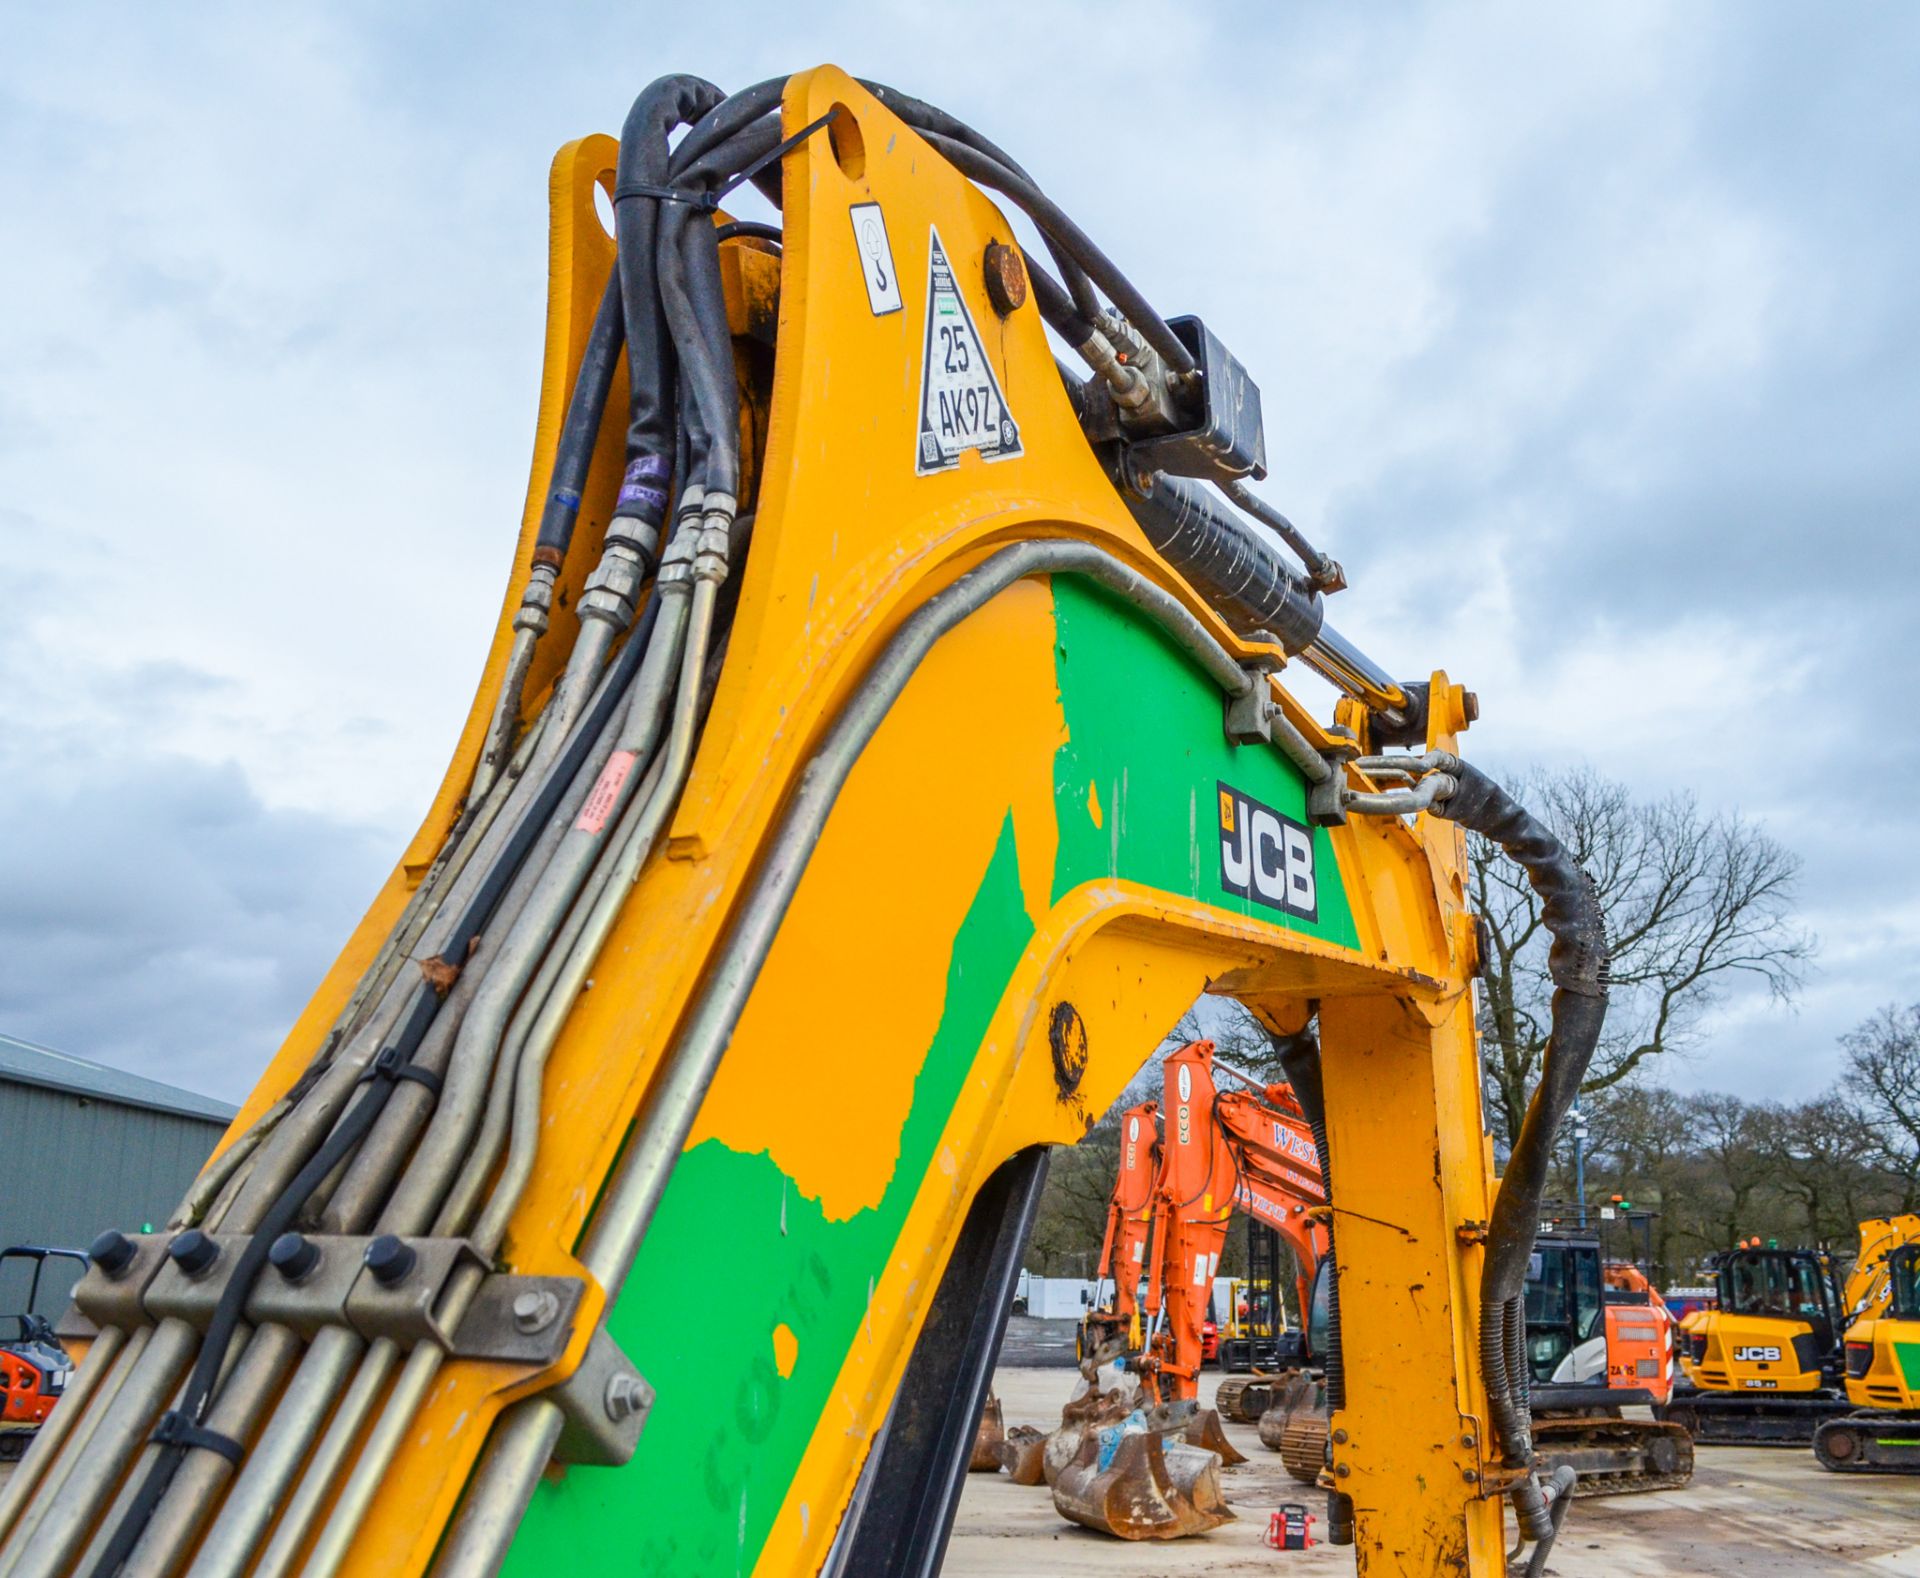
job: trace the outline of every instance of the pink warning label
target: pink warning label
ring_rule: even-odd
[[[576,830],[592,834],[602,832],[618,801],[620,792],[636,760],[635,752],[620,750],[612,754],[585,802],[575,826]]]

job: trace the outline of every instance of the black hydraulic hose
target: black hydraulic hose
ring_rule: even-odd
[[[1480,1352],[1490,1409],[1507,1466],[1528,1469],[1533,1462],[1524,1304],[1525,1280],[1554,1140],[1561,1122],[1573,1103],[1595,1050],[1606,1012],[1608,964],[1604,916],[1589,878],[1550,830],[1476,767],[1450,756],[1439,767],[1454,777],[1458,787],[1432,806],[1433,813],[1491,840],[1522,868],[1542,900],[1542,923],[1551,939],[1547,968],[1555,986],[1541,1076],[1528,1107],[1492,1209],[1481,1286]],[[1516,1516],[1526,1537],[1539,1542],[1553,1538],[1552,1504],[1536,1477],[1528,1476],[1511,1490]]]
[[[739,480],[739,397],[718,262],[718,238],[702,212],[681,203],[662,219],[659,272],[669,327],[693,403],[699,407],[705,429],[707,486],[736,494]],[[771,117],[762,117],[681,170],[675,178],[692,190],[708,190],[772,152],[780,143],[780,125]]]
[[[1003,149],[957,117],[925,101],[878,82],[860,79],[862,85],[909,125],[922,132],[932,132],[972,148],[1038,189],[1030,173]],[[1102,309],[1086,273],[1060,243],[1043,232],[1043,240],[1060,271],[1071,305],[1072,330],[1057,325],[1076,347],[1084,343],[1097,326]]]
[[[1340,1318],[1339,1283],[1330,1156],[1321,1052],[1317,1039],[1309,1029],[1292,1035],[1269,1037],[1310,1128],[1319,1157],[1322,1184],[1329,1204],[1325,1225],[1327,1244],[1325,1256],[1328,1314],[1323,1369],[1329,1413],[1345,1406],[1344,1355]],[[1353,1542],[1353,1513],[1350,1495],[1336,1489],[1328,1491],[1329,1544],[1347,1545]],[[1308,1323],[1308,1311],[1301,1310],[1303,1331]]]
[[[556,567],[568,550],[616,367],[626,337],[619,275],[617,267],[607,281],[578,369],[557,446],[548,496],[543,509],[536,547],[554,555]]]
[[[780,227],[767,223],[755,221],[731,221],[715,227],[715,238],[717,242],[743,237],[769,241],[784,246],[784,233]]]
[[[1121,314],[1138,330],[1174,374],[1187,374],[1196,368],[1191,354],[1140,292],[1071,218],[1031,182],[975,148],[935,131],[923,131],[929,142],[970,178],[1001,193],[1017,204],[1051,241],[1055,241],[1107,294]]]
[[[226,1450],[204,1438],[204,1417],[253,1286],[276,1239],[291,1228],[312,1195],[354,1151],[384,1107],[432,1023],[441,1003],[440,992],[422,979],[383,1051],[370,1066],[365,1088],[318,1149],[261,1216],[222,1292],[178,1406],[167,1414],[154,1438],[162,1448],[89,1578],[113,1578],[132,1553],[189,1448]],[[590,708],[583,715],[534,798],[458,917],[443,954],[461,961],[502,897],[629,687],[657,619],[658,599],[650,599]]]
[[[658,527],[666,509],[665,487],[674,443],[674,412],[668,398],[673,387],[672,348],[656,274],[657,245],[663,207],[685,207],[653,195],[668,184],[670,163],[668,136],[674,127],[706,115],[726,99],[721,89],[695,76],[677,75],[658,79],[637,96],[622,131],[614,197],[618,274],[625,316],[630,380],[630,404],[626,448],[626,477],[614,514],[639,517]]]
[[[675,182],[684,170],[763,116],[771,116],[772,124],[779,127],[781,102],[788,78],[769,79],[732,95],[696,122],[674,150],[668,167]],[[751,177],[751,181],[778,208],[782,203],[781,169],[777,163]]]

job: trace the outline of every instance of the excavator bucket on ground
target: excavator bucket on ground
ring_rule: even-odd
[[[1225,1433],[1220,1412],[1212,1408],[1198,1411],[1188,1424],[1183,1437],[1186,1444],[1212,1451],[1220,1458],[1222,1466],[1229,1467],[1246,1462],[1246,1457],[1230,1440]]]
[[[1045,1483],[1044,1466],[1044,1450],[1049,1437],[1033,1426],[1018,1426],[1008,1432],[996,1449],[998,1464],[1015,1484],[1037,1486]]]
[[[1062,1515],[1085,1526],[1128,1540],[1171,1540],[1201,1533],[1232,1520],[1217,1479],[1221,1460],[1213,1452],[1179,1442],[1164,1442],[1158,1430],[1126,1432],[1123,1425],[1087,1432],[1075,1457],[1060,1473],[1053,1486],[1054,1503]]]
[[[1006,1438],[1001,1404],[996,1396],[990,1391],[977,1427],[969,1468],[969,1472],[997,1472],[1001,1462],[999,1451]]]

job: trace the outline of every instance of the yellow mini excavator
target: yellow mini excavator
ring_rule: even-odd
[[[1871,1240],[1878,1252],[1844,1342],[1845,1384],[1848,1398],[1858,1411],[1820,1423],[1813,1437],[1814,1454],[1825,1468],[1838,1472],[1920,1472],[1920,1218],[1910,1215],[1862,1225],[1863,1248]]]
[[[1804,1446],[1825,1420],[1847,1412],[1853,1403],[1842,1380],[1843,1339],[1850,1322],[1870,1320],[1886,1311],[1892,1288],[1890,1255],[1898,1245],[1920,1239],[1920,1216],[1863,1220],[1858,1254],[1843,1287],[1832,1258],[1824,1249],[1784,1248],[1755,1238],[1713,1258],[1716,1305],[1683,1318],[1679,1355],[1685,1383],[1659,1413],[1703,1442]]]
[[[1604,933],[1589,883],[1548,830],[1459,753],[1476,702],[1442,671],[1397,679],[1338,634],[1325,609],[1342,571],[1251,487],[1267,470],[1259,390],[1214,324],[1162,314],[1010,155],[945,111],[826,66],[729,93],[685,75],[648,86],[615,138],[574,141],[554,162],[546,362],[524,519],[473,708],[427,817],[208,1164],[161,1231],[99,1241],[62,1332],[85,1357],[0,1500],[3,1578],[134,1575],[931,1574],[940,1566],[1050,1147],[1076,1142],[1202,990],[1233,996],[1319,1073],[1338,1249],[1329,1344],[1334,1525],[1365,1574],[1505,1574],[1502,1509],[1514,1509],[1521,1570],[1538,1574],[1567,1510],[1571,1471],[1541,1468],[1531,1438],[1524,1289],[1548,1158],[1605,1013]],[[1479,963],[1465,883],[1467,830],[1509,849],[1542,894],[1557,990],[1546,1067],[1497,1194],[1489,1188],[1470,983]],[[1303,666],[1337,688],[1332,717],[1309,712],[1290,683]],[[779,224],[736,217],[726,199],[748,182],[777,206]],[[726,1284],[729,1295],[689,1324],[690,1290]]]

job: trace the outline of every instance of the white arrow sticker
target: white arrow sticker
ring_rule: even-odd
[[[1006,404],[983,344],[961,294],[936,228],[930,229],[927,321],[922,373],[916,471],[920,475],[954,468],[964,450],[976,450],[989,462],[1022,454],[1019,429]]]

